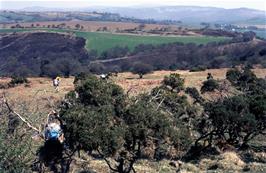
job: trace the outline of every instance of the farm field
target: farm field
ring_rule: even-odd
[[[209,42],[213,42],[217,41],[217,42],[225,39],[224,37],[220,37],[200,36],[150,36],[132,35],[112,34],[108,33],[86,32],[76,32],[76,35],[87,39],[87,43],[86,48],[90,50],[94,49],[98,51],[98,52],[102,52],[111,48],[115,46],[123,46],[121,47],[128,46],[129,50],[133,50],[137,45],[142,44],[151,44],[156,45],[160,44],[177,42],[188,43],[205,44]]]
[[[167,43],[172,43],[177,42],[188,43],[205,44],[209,42],[217,42],[228,39],[230,38],[223,37],[201,36],[170,36],[138,35],[118,34],[98,32],[87,32],[71,30],[55,29],[50,29],[42,28],[44,29],[37,28],[35,29],[0,29],[0,33],[17,32],[39,31],[58,32],[74,32],[76,36],[85,38],[87,40],[86,43],[86,48],[89,50],[95,50],[99,53],[103,53],[102,52],[114,47],[119,46],[126,46],[132,51],[137,45],[142,44],[151,44],[155,45]]]

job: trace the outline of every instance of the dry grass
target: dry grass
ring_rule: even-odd
[[[191,87],[195,87],[199,89],[201,86],[203,81],[206,80],[207,74],[210,73],[214,76],[215,79],[225,79],[225,76],[228,69],[214,69],[198,72],[191,72],[183,70],[171,71],[156,71],[150,74],[145,75],[143,79],[138,79],[138,75],[133,74],[128,72],[118,74],[118,76],[111,79],[112,80],[119,85],[126,91],[130,90],[130,95],[136,95],[140,93],[149,92],[153,88],[160,85],[163,77],[172,73],[177,73],[181,75],[181,77],[185,78],[185,85]],[[62,99],[66,93],[74,89],[73,82],[74,78],[73,77],[69,78],[62,78],[59,92],[55,91],[52,85],[52,80],[47,78],[29,78],[30,86],[26,87],[22,85],[12,88],[5,90],[0,90],[1,95],[4,91],[11,100],[18,101],[24,100],[25,101],[32,101],[33,99],[37,99],[42,100],[47,102],[47,98],[49,98],[53,101],[57,101]],[[264,78],[266,75],[266,69],[255,69],[254,71],[257,76]],[[6,83],[11,80],[7,78],[0,78],[0,83]]]
[[[171,73],[177,73],[181,75],[181,77],[185,78],[185,85],[188,87],[195,87],[199,90],[202,85],[202,82],[206,80],[207,74],[210,73],[215,77],[213,78],[220,80],[225,79],[227,70],[229,69],[225,68],[223,69],[213,69],[204,71],[196,72],[190,72],[186,70],[168,71],[156,71],[150,74],[145,75],[143,79],[138,79],[138,75],[135,75],[131,73],[123,73],[119,74],[117,78],[114,78],[114,81],[123,88],[127,91],[130,89],[131,90],[131,94],[137,94],[143,92],[148,92],[153,88],[160,85],[161,82],[164,76],[168,75]],[[254,69],[255,74],[260,78],[264,78],[266,75],[266,69]]]
[[[29,111],[36,111],[37,109],[43,113],[44,114],[46,114],[53,109],[58,101],[62,100],[62,99],[66,93],[72,90],[73,90],[73,78],[66,78],[62,79],[61,87],[59,92],[56,92],[53,86],[52,85],[52,80],[47,78],[29,78],[30,83],[29,86],[24,85],[20,85],[16,87],[3,90],[4,89],[0,89],[0,96],[4,94],[5,94],[9,101],[15,108],[20,108],[21,110],[22,105]],[[2,83],[6,83],[10,81],[10,79],[8,78],[1,78],[0,81]]]

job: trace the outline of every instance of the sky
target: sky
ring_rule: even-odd
[[[13,10],[18,9],[22,9],[26,7],[39,6],[43,7],[58,8],[81,8],[93,6],[114,6],[118,7],[133,6],[157,6],[170,5],[168,6],[175,5],[187,5],[200,6],[217,7],[228,8],[226,9],[235,8],[241,8],[241,7],[257,9],[262,10],[266,12],[266,0],[75,0],[77,1],[71,0],[0,0],[0,9],[11,9]]]

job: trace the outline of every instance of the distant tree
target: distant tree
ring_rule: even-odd
[[[138,26],[138,30],[140,30],[140,31],[144,29],[145,28],[145,24],[141,24]]]
[[[139,63],[135,63],[132,68],[131,71],[132,73],[140,75],[139,76],[139,78],[143,78],[143,75],[147,74],[152,72],[153,69],[151,65],[150,67],[150,65],[138,62]]]
[[[108,31],[108,29],[105,25],[102,29],[102,31]]]
[[[17,28],[21,28],[21,25],[20,24],[16,24],[15,27]]]
[[[75,27],[76,29],[80,29],[80,24],[76,24]]]
[[[243,41],[245,42],[253,40],[256,36],[256,33],[255,33],[251,31],[247,32],[244,32],[243,35]]]

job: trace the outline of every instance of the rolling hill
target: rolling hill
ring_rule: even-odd
[[[188,24],[198,24],[202,22],[217,23],[231,23],[238,22],[242,21],[242,23],[249,23],[254,24],[254,22],[258,23],[258,22],[265,25],[266,18],[265,16],[265,12],[257,10],[245,8],[229,9],[210,7],[186,6],[163,6],[159,7],[108,7],[88,8],[83,10],[95,10],[109,12],[113,13],[117,13],[125,17],[133,17],[141,19],[169,20],[174,20],[181,21]]]
[[[241,23],[253,25],[265,25],[266,17],[264,11],[246,8],[226,9],[222,8],[210,7],[188,6],[169,6],[147,7],[101,7],[95,7],[94,6],[81,8],[65,9],[38,7],[29,7],[22,9],[19,11],[0,11],[0,23],[6,22],[5,23],[18,21],[25,22],[41,21],[58,20],[63,20],[78,19],[87,21],[90,20],[119,21],[144,22],[149,22],[170,21],[180,21],[184,24],[193,25],[198,25],[202,22],[213,23],[224,23],[228,24]],[[54,15],[57,11],[58,15]]]
[[[178,42],[187,43],[206,44],[210,42],[217,42],[229,39],[230,38],[224,37],[201,36],[174,36],[176,37],[168,36],[147,36],[137,35],[121,34],[117,34],[98,32],[85,32],[72,30],[56,29],[36,28],[34,29],[27,28],[23,29],[0,29],[0,33],[21,32],[31,31],[35,31],[62,32],[67,32],[71,31],[75,33],[76,36],[81,37],[86,39],[86,49],[90,51],[91,50],[96,50],[99,55],[105,51],[107,51],[112,48],[117,47],[128,47],[132,52],[135,47],[141,44],[150,44],[155,45],[171,43]]]

